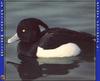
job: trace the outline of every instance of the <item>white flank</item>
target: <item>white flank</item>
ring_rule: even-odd
[[[58,47],[59,48],[51,49],[44,49],[40,47],[37,48],[37,57],[49,58],[60,57],[65,57],[78,56],[76,55],[80,54],[81,50],[78,45],[77,45],[74,43],[66,43],[68,44],[64,44]]]
[[[16,34],[9,39],[8,38],[8,43],[12,43],[20,39],[18,38],[17,34],[16,32]]]

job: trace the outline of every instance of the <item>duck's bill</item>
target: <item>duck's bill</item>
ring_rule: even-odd
[[[17,34],[17,33],[9,39],[8,40],[7,42],[10,43],[12,43],[19,40],[19,38]]]

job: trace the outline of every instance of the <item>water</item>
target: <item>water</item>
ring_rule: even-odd
[[[62,0],[57,1],[39,0],[30,1],[32,0],[26,1],[27,0],[23,1],[24,0],[17,1],[7,0],[6,5],[6,15],[5,13],[6,18],[5,22],[6,22],[5,28],[6,32],[6,35],[7,39],[15,34],[17,25],[22,19],[31,17],[38,18],[44,21],[50,27],[62,27],[78,31],[88,32],[89,33],[95,35],[95,1],[93,0],[83,0],[85,1],[77,0]],[[39,73],[36,77],[33,77],[33,80],[37,81],[42,80],[42,81],[45,80],[79,80],[95,80],[95,61],[89,62],[85,60],[83,60],[79,58],[74,57],[70,58],[63,58],[45,59],[36,59],[35,62],[37,65],[33,68],[35,69],[30,68],[34,66],[34,64],[26,64],[18,65],[20,64],[20,60],[17,57],[17,43],[19,42],[15,42],[11,44],[6,44],[6,61],[14,62],[6,64],[6,74],[7,80],[11,81],[16,80],[21,81],[22,78],[20,73],[18,70],[18,66],[21,67],[22,65],[27,66],[27,67],[23,69],[31,69],[28,71],[23,71],[25,72],[30,72],[30,70],[34,72],[35,71]],[[42,70],[36,69],[38,68],[42,68]],[[29,75],[35,76],[35,74],[37,73]],[[23,72],[21,72],[22,74],[23,76]],[[29,65],[31,67],[28,67]],[[22,71],[24,70],[20,70]]]

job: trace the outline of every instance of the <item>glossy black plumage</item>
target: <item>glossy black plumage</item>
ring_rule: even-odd
[[[23,47],[27,47],[26,52],[27,50],[27,52],[19,53],[20,55],[18,56],[27,56],[36,57],[37,47],[39,46],[45,49],[52,49],[56,48],[61,45],[67,43],[71,43],[69,42],[77,44],[82,50],[81,54],[82,53],[80,56],[85,57],[90,58],[95,56],[95,40],[94,42],[95,36],[92,35],[84,32],[80,32],[67,29],[63,28],[56,27],[54,28],[48,28],[48,27],[45,23],[38,19],[32,18],[27,18],[29,19],[25,19],[20,22],[17,28],[17,33],[21,41],[19,44],[19,47],[22,47],[18,49],[19,51],[20,52],[21,49],[25,50],[25,48]],[[39,25],[43,26],[45,29],[45,30],[41,32],[39,26]],[[23,34],[21,30],[23,29],[26,29],[26,32],[24,33]],[[24,46],[25,44],[27,46]]]

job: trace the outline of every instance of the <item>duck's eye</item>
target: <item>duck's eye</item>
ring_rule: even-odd
[[[27,31],[25,30],[24,28],[22,31],[23,33]]]

